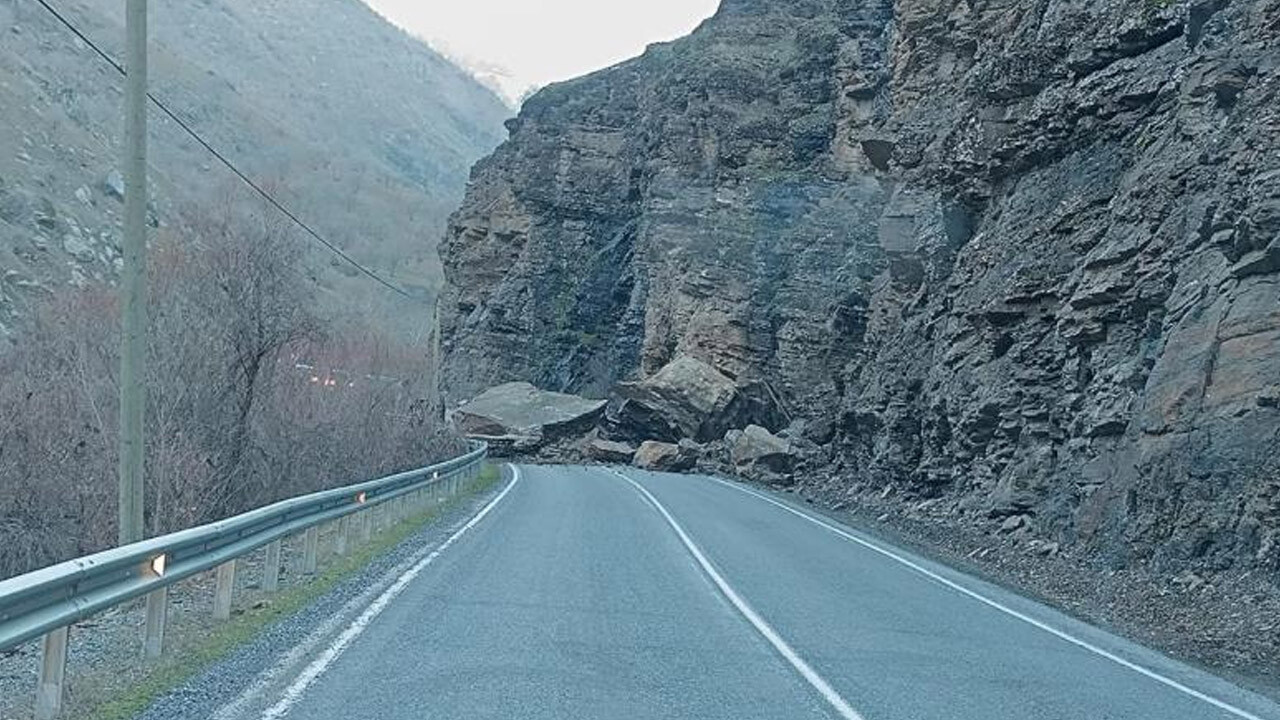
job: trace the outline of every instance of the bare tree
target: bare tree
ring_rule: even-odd
[[[313,285],[299,271],[303,249],[268,213],[247,217],[233,213],[234,202],[216,208],[185,213],[182,222],[158,234],[153,249],[147,464],[147,528],[152,535],[206,522],[287,496],[360,480],[426,463],[460,450],[461,442],[436,430],[420,411],[430,381],[426,355],[372,329],[333,327],[314,315]],[[0,544],[0,578],[104,547],[114,539],[117,306],[109,287],[72,291],[39,309],[17,349],[0,358]]]

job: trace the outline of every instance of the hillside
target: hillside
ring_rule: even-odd
[[[213,144],[326,237],[422,299],[421,303],[398,299],[322,251],[311,253],[307,262],[331,314],[422,335],[430,316],[428,306],[441,280],[434,244],[461,195],[469,165],[497,144],[508,111],[497,97],[423,44],[396,29],[357,0],[228,1],[157,3],[151,6],[151,90]],[[111,282],[118,253],[122,206],[118,198],[122,78],[35,2],[0,0],[0,171],[0,333],[13,334],[31,303],[71,283]],[[186,205],[250,207],[253,202],[233,176],[168,120],[151,111],[150,165],[155,221],[175,224]],[[53,4],[113,57],[122,57],[123,3],[63,0]]]
[[[1280,137],[1280,4],[1272,0],[1084,0],[1068,3],[953,3],[934,0],[728,0],[694,34],[602,72],[547,88],[525,103],[507,142],[479,165],[442,246],[448,286],[443,304],[444,388],[455,402],[497,383],[516,381],[599,397],[640,378],[670,397],[659,370],[690,357],[714,368],[726,383],[765,382],[793,421],[769,427],[804,452],[798,488],[813,499],[921,530],[934,543],[1017,564],[1029,556],[1039,591],[1069,577],[1048,563],[1062,551],[1090,569],[1062,601],[1132,618],[1228,663],[1275,646],[1275,631],[1242,630],[1233,597],[1275,604],[1280,565]],[[693,446],[703,467],[725,467],[727,441]],[[1213,596],[1213,587],[1237,580],[1251,588]],[[1119,584],[1134,573],[1155,576],[1158,585]]]

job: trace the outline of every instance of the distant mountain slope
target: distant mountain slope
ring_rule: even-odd
[[[210,141],[325,235],[368,265],[429,300],[441,280],[434,247],[449,210],[459,201],[470,164],[497,145],[508,110],[499,98],[433,50],[394,27],[357,0],[186,0],[151,4],[151,83],[153,92]],[[122,78],[37,4],[26,0],[0,0],[0,205],[0,332],[11,332],[30,300],[73,282],[111,281],[118,252],[121,204],[111,188],[119,155]],[[150,165],[155,210],[161,223],[175,222],[177,210],[188,203],[247,202],[232,175],[169,121],[152,112]],[[307,259],[333,310],[417,329],[429,319],[427,308],[403,301],[320,252]],[[60,0],[53,4],[114,57],[122,56],[123,4],[88,0]]]

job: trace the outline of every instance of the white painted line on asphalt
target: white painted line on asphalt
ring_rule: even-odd
[[[611,471],[632,485],[654,506],[676,533],[686,548],[727,599],[744,617],[775,649],[832,707],[845,720],[865,720],[842,696],[803,659],[795,651],[725,580],[661,503],[643,486],[618,470]]]
[[[990,607],[1051,634],[1061,639],[1183,693],[1245,720],[1265,720],[1259,716],[1204,693],[1117,655],[1086,640],[1079,638],[979,593],[926,568],[915,562],[895,552],[852,534],[834,525],[788,505],[757,491],[717,478],[708,478],[714,481],[762,500],[894,561],[943,585]]]
[[[284,691],[280,700],[262,714],[261,720],[278,720],[285,717],[312,684],[331,667],[340,656],[417,576],[468,531],[479,523],[514,488],[521,478],[519,469],[512,464],[513,478],[503,490],[469,521],[432,552],[405,572],[367,607],[330,645],[324,652],[307,666]]]
[[[255,680],[232,700],[218,709],[208,720],[240,720],[250,713],[249,709],[258,703],[296,667],[315,652],[316,648],[334,636],[348,619],[366,607],[389,586],[431,552],[432,548],[426,548],[415,553],[382,576],[368,588],[349,600],[336,612],[312,629],[303,640],[295,645],[273,665],[259,674]],[[446,503],[446,498],[437,499],[440,504]]]
[[[333,636],[344,620],[366,606],[394,580],[380,582],[345,603],[341,609],[311,631],[304,640],[296,645],[270,668],[261,673],[254,682],[233,700],[223,706],[211,716],[210,720],[239,720],[247,714],[248,708],[257,702],[291,670],[309,656],[323,642]],[[425,550],[391,570],[395,577],[399,577],[426,554]]]

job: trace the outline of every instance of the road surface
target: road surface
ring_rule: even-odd
[[[1083,720],[1280,719],[1280,707],[1258,696],[1010,593],[850,530],[767,494],[707,478],[581,467],[524,467],[506,472],[509,485],[476,519],[400,580],[282,690],[261,717],[315,720],[474,718],[566,719],[611,718],[958,720],[1078,719]]]

